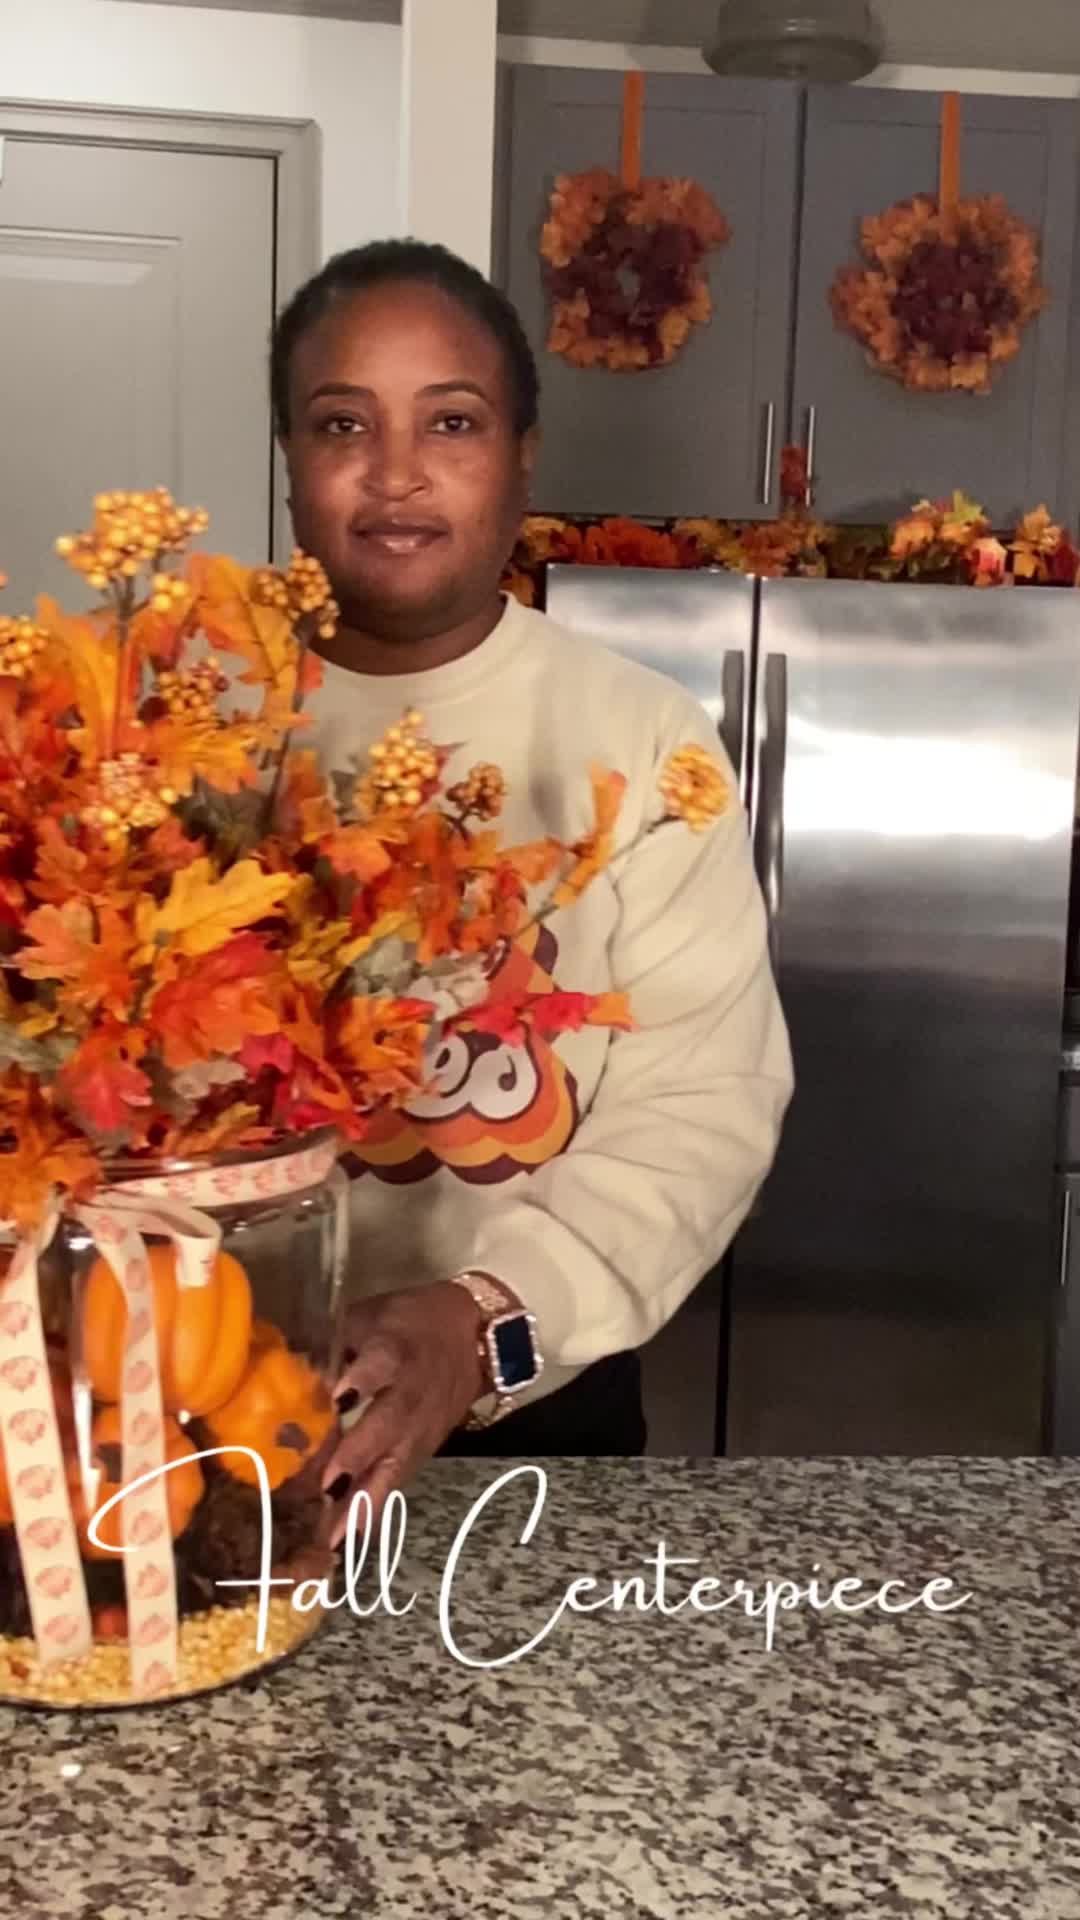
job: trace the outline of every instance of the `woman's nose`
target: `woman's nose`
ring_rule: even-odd
[[[385,430],[376,441],[374,460],[369,464],[367,478],[369,487],[374,487],[385,497],[391,499],[405,498],[423,488],[426,482],[421,446],[413,430]]]

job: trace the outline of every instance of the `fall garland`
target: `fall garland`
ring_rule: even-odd
[[[996,536],[981,508],[959,491],[946,501],[921,501],[890,527],[832,527],[817,520],[804,504],[797,449],[789,449],[784,463],[792,482],[783,514],[773,522],[741,523],[704,518],[680,519],[657,528],[622,516],[587,522],[548,516],[527,518],[503,586],[526,605],[537,605],[543,598],[545,569],[549,564],[675,570],[723,570],[760,578],[810,577],[895,583],[910,582],[987,587],[1025,586],[1080,588],[1080,552],[1044,505],[1024,516],[1007,539]]]
[[[553,314],[547,348],[576,367],[638,372],[670,363],[683,348],[694,326],[708,322],[713,306],[704,264],[707,253],[730,239],[729,224],[704,188],[690,179],[640,179],[640,157],[643,74],[628,74],[624,99],[623,162],[620,176],[601,168],[557,178],[539,245]]]
[[[987,393],[1001,370],[1020,350],[1023,331],[1047,303],[1047,293],[1041,282],[1037,237],[1000,196],[958,197],[958,99],[948,95],[943,113],[941,186],[937,198],[917,195],[861,222],[861,245],[867,264],[841,269],[829,295],[836,323],[864,344],[871,364],[912,391]]]

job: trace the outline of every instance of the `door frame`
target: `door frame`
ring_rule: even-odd
[[[317,122],[98,107],[0,98],[0,158],[5,134],[45,142],[60,140],[73,144],[121,146],[267,159],[274,164],[275,194],[274,214],[273,305],[275,315],[321,264],[321,136]],[[292,542],[283,459],[275,441],[272,452],[272,558],[279,563],[288,555]]]

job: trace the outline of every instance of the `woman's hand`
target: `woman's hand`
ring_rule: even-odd
[[[332,1512],[331,1545],[336,1546],[345,1534],[349,1503],[362,1490],[371,1497],[373,1527],[391,1490],[404,1486],[420,1466],[435,1453],[485,1390],[479,1356],[480,1310],[465,1289],[449,1282],[370,1298],[353,1306],[346,1315],[344,1344],[347,1363],[335,1390],[335,1403],[341,1416],[370,1400],[354,1427],[343,1435],[324,1472],[321,1485]]]

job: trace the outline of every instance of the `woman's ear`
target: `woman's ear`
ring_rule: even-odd
[[[541,441],[541,434],[539,426],[533,426],[522,436],[521,447],[521,458],[522,470],[527,479],[531,479],[539,453]]]

